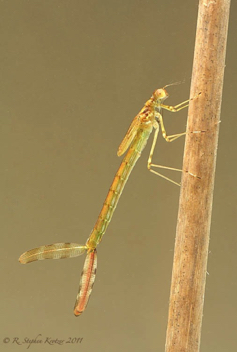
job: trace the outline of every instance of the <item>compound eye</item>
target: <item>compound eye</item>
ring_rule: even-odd
[[[153,94],[155,98],[156,99],[163,100],[167,98],[169,96],[167,91],[163,88],[162,88],[155,90],[155,92]]]

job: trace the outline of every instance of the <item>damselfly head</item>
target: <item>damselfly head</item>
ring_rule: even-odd
[[[163,88],[158,88],[160,89],[155,90],[153,93],[154,100],[157,100],[162,101],[169,97],[169,95],[167,91]]]

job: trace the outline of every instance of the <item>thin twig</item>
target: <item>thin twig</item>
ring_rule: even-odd
[[[209,239],[213,194],[219,123],[225,62],[226,47],[230,0],[200,0],[197,28],[191,90],[191,97],[198,97],[190,102],[189,115],[187,131],[204,131],[199,133],[189,133],[186,139],[183,170],[187,170],[183,176],[177,227],[169,310],[165,352],[198,352],[200,347],[201,328],[202,322],[207,263]]]

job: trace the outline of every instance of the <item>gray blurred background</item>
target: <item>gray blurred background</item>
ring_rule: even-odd
[[[84,244],[96,220],[115,173],[121,161],[116,155],[117,149],[132,120],[155,89],[176,81],[185,82],[169,88],[170,97],[166,104],[174,105],[188,99],[193,57],[198,1],[154,0],[90,1],[11,1],[0,2],[1,30],[1,180],[2,188],[1,221],[1,350],[16,351],[19,346],[12,339],[17,336],[20,344],[25,339],[56,339],[83,338],[82,343],[71,343],[53,347],[46,343],[30,345],[31,351],[137,351],[164,351],[170,283],[179,193],[178,187],[148,172],[146,168],[151,140],[131,175],[110,225],[98,250],[98,267],[96,283],[86,312],[79,318],[74,317],[73,308],[85,257],[59,261],[44,261],[22,266],[17,259],[24,251],[45,244],[57,242],[75,242]],[[225,352],[237,350],[236,329],[237,292],[236,182],[237,177],[236,158],[237,115],[236,104],[237,53],[236,48],[236,1],[231,9],[215,188],[201,350],[203,352]],[[160,136],[153,161],[163,165],[181,168],[184,138],[168,145]],[[168,134],[172,134],[185,131],[187,110],[174,114],[165,112],[164,117]],[[165,173],[179,182],[180,175]]]

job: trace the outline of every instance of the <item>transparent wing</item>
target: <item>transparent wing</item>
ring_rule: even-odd
[[[120,156],[125,153],[128,148],[132,142],[137,133],[138,129],[140,125],[140,122],[139,113],[133,120],[127,132],[118,149],[117,155]]]

